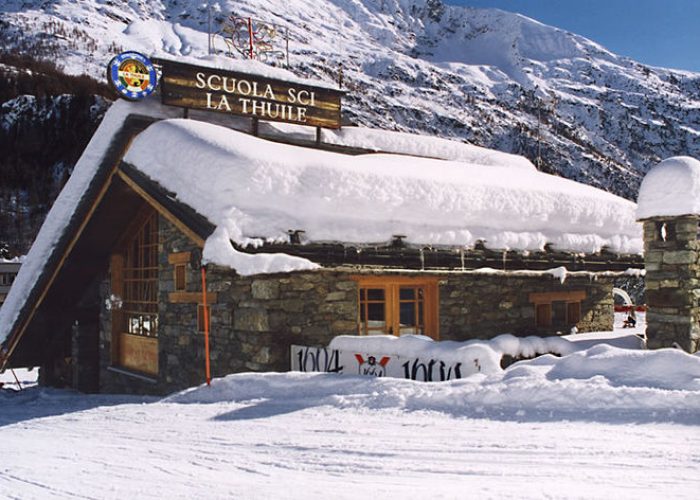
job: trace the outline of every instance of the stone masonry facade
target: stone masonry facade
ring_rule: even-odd
[[[647,336],[649,348],[670,347],[677,345],[691,353],[696,352],[700,346],[700,251],[699,230],[700,216],[690,215],[679,217],[660,217],[644,220],[645,268],[646,299],[648,307],[647,316]]]
[[[416,275],[416,273],[342,268],[242,277],[230,269],[209,265],[207,269],[207,290],[215,302],[210,304],[210,353],[212,377],[246,371],[285,371],[290,369],[290,348],[291,344],[325,346],[337,335],[356,335],[358,331],[358,286],[353,277],[362,274]],[[440,340],[465,340],[491,337],[503,333],[523,334],[554,334],[554,329],[536,329],[535,309],[530,300],[530,293],[585,291],[585,298],[581,303],[581,317],[577,326],[580,331],[611,330],[613,317],[612,278],[590,275],[570,277],[563,283],[547,273],[523,273],[427,272],[423,274],[438,277]],[[160,262],[159,267],[159,374],[155,377],[141,377],[114,369],[111,358],[111,313],[103,308],[100,317],[100,392],[161,394],[203,383],[205,376],[204,335],[198,331],[198,301],[175,303],[170,300],[175,288],[173,265],[167,260],[170,254],[196,251],[196,246],[162,217],[159,223]],[[201,271],[186,264],[186,292],[201,294]],[[101,288],[102,303],[109,297],[109,280],[107,276]]]
[[[571,327],[536,327],[535,308],[529,297],[534,293],[585,291],[585,298],[581,302],[581,319],[576,325],[579,332],[600,331],[609,331],[613,329],[614,307],[612,292],[612,278],[592,275],[568,277],[563,284],[557,278],[545,273],[525,273],[501,272],[497,273],[483,273],[451,274],[440,284],[440,340],[489,339],[505,332],[520,336],[529,335],[550,335],[560,333],[568,334]]]

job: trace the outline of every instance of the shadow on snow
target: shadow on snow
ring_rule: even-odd
[[[0,427],[35,419],[79,412],[99,407],[157,401],[157,398],[140,396],[118,395],[89,395],[67,390],[33,387],[20,391],[4,389],[0,390]]]

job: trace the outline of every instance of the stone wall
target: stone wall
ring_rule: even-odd
[[[685,216],[676,218],[660,217],[644,221],[645,260],[646,274],[645,278],[647,306],[647,328],[648,348],[671,347],[675,344],[692,353],[697,351],[700,343],[700,244],[698,237],[700,216]]]
[[[210,351],[212,377],[246,371],[285,371],[289,369],[291,344],[326,346],[334,336],[345,334],[356,335],[358,330],[358,288],[352,277],[360,272],[370,275],[380,272],[345,268],[243,277],[228,269],[210,265],[207,269],[207,287],[210,298],[216,299],[211,305]],[[612,330],[613,310],[611,278],[592,279],[591,275],[569,277],[564,284],[548,273],[511,273],[442,272],[425,274],[439,278],[439,323],[441,340],[463,340],[492,337],[501,333],[526,334],[545,334],[554,332],[535,329],[535,307],[530,301],[529,293],[582,290],[586,293],[581,312],[580,331]],[[161,394],[203,383],[205,379],[204,335],[198,331],[197,312],[201,283],[201,271],[186,264],[186,292],[192,292],[193,302],[177,303],[171,300],[175,288],[173,264],[168,261],[168,255],[196,251],[196,246],[165,220],[160,219],[159,327],[159,375],[153,378],[136,376],[111,367],[111,313],[103,307],[100,317],[100,390],[107,392],[132,392]],[[103,302],[109,297],[109,282],[107,278],[100,289]]]
[[[347,273],[330,270],[242,277],[230,269],[209,265],[207,269],[207,287],[210,297],[216,296],[216,302],[210,305],[210,346],[211,372],[213,377],[244,371],[284,371],[289,369],[290,346],[294,344],[309,345],[325,345],[334,335],[357,334],[357,288]],[[111,312],[103,308],[101,315],[101,390],[108,392],[164,393],[205,382],[205,357],[204,334],[198,331],[197,320],[198,303],[173,303],[169,296],[175,289],[173,265],[168,262],[168,254],[195,251],[197,247],[165,220],[160,218],[159,311],[159,376],[152,380],[121,372],[111,367]],[[201,294],[201,272],[188,264],[186,268],[186,291]],[[105,281],[101,290],[103,301],[109,297],[109,282]]]
[[[535,308],[530,299],[530,293],[585,291],[586,297],[581,304],[581,319],[576,326],[580,332],[613,330],[613,315],[612,278],[598,277],[594,280],[590,276],[568,277],[563,284],[556,278],[546,273],[520,273],[501,272],[497,273],[479,273],[453,274],[440,282],[440,336],[442,340],[488,339],[503,333],[509,333],[520,336],[529,335],[550,335],[558,332],[569,333],[570,327],[537,328],[535,321]]]

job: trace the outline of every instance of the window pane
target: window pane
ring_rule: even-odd
[[[180,291],[185,290],[186,286],[186,268],[184,264],[180,264],[175,266],[175,290]]]
[[[416,323],[416,304],[413,302],[405,302],[400,304],[400,321],[402,330],[404,326],[414,326]]]
[[[400,290],[400,300],[415,300],[416,294],[416,290],[413,288],[408,288],[402,287]]]
[[[374,322],[378,321],[383,322],[385,321],[385,309],[383,303],[370,303],[367,305],[368,311],[368,318],[370,322]]]
[[[400,304],[400,318],[399,335],[414,334],[418,333],[416,322],[416,308],[417,306],[415,302],[404,302]]]
[[[384,289],[367,289],[367,299],[370,300],[382,300],[382,302],[385,298],[385,293]]]
[[[553,301],[552,304],[552,326],[562,326],[566,325],[566,303],[562,301]]]

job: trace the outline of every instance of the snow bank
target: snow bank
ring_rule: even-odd
[[[634,328],[624,329],[620,326],[620,331],[610,332],[592,332],[571,334],[562,336],[561,338],[574,344],[574,351],[580,351],[592,348],[597,345],[603,344],[625,349],[643,349],[647,346],[644,338],[646,326],[645,321],[645,313],[638,313],[638,323]],[[616,323],[619,315],[626,319],[626,314],[616,313]],[[625,319],[620,319],[618,323],[622,323]]]
[[[649,171],[641,184],[638,198],[637,219],[644,219],[657,216],[674,216],[690,214],[700,215],[700,161],[690,157],[680,156],[666,159],[658,164]]]
[[[29,387],[36,386],[38,382],[38,369],[33,368],[31,369],[20,368],[18,369],[10,370],[10,369],[0,372],[0,388],[16,390],[25,389]]]
[[[515,364],[503,371],[435,384],[427,384],[401,379],[339,376],[332,374],[237,374],[214,380],[211,387],[192,388],[167,398],[166,402],[189,403],[215,403],[223,401],[302,401],[311,406],[329,406],[343,408],[387,409],[443,412],[460,416],[478,416],[502,418],[532,418],[649,419],[700,423],[700,358],[677,350],[633,351],[603,345],[559,358],[549,355]]]
[[[563,355],[576,351],[576,345],[562,337],[517,337],[510,334],[503,334],[489,340],[451,341],[434,341],[430,337],[418,335],[407,335],[399,337],[391,335],[363,336],[337,336],[330,343],[328,348],[342,351],[397,356],[408,358],[435,359],[449,363],[460,363],[470,366],[475,359],[479,360],[480,372],[489,374],[501,371],[500,362],[503,355],[526,358],[548,353]]]
[[[346,335],[333,338],[329,345],[329,349],[336,349],[342,351],[398,356],[409,358],[439,359],[451,363],[462,362],[469,363],[476,357],[483,356],[491,361],[486,369],[489,373],[497,369],[500,361],[500,356],[488,342],[473,341],[469,342],[461,342],[449,341],[435,342],[430,337],[419,335],[406,335],[399,337],[391,335],[361,336],[353,336]]]
[[[435,341],[429,337],[420,335],[407,335],[399,337],[391,335],[361,336],[336,336],[329,344],[328,349],[349,353],[363,353],[375,356],[395,356],[405,359],[438,360],[450,365],[461,363],[463,374],[480,372],[486,374],[501,373],[500,361],[504,354],[516,358],[530,358],[545,354],[567,355],[587,349],[596,344],[613,344],[621,348],[638,349],[643,347],[643,340],[633,334],[615,334],[604,332],[609,334],[583,334],[582,339],[577,339],[577,335],[540,337],[536,336],[519,337],[509,334],[503,334],[488,340],[450,341]],[[478,363],[478,369],[470,371],[474,363]]]
[[[542,249],[547,242],[560,249],[593,252],[605,245],[616,251],[638,253],[642,250],[641,232],[634,219],[634,204],[598,189],[524,168],[501,169],[488,166],[392,155],[351,156],[269,142],[221,127],[191,120],[166,120],[153,125],[136,138],[125,159],[167,188],[218,226],[224,227],[232,240],[243,243],[254,237],[285,239],[289,229],[304,229],[309,240],[363,243],[389,241],[393,234],[405,234],[409,243],[439,245],[472,245],[481,238],[491,248],[529,250]]]
[[[598,345],[586,351],[570,355],[555,361],[549,358],[538,361],[533,359],[533,364],[540,364],[551,367],[546,374],[549,380],[588,379],[595,377],[604,377],[610,385],[617,386],[638,387],[674,390],[700,391],[700,357],[690,355],[679,349],[664,349],[652,351],[642,350],[625,350],[603,345]]]

